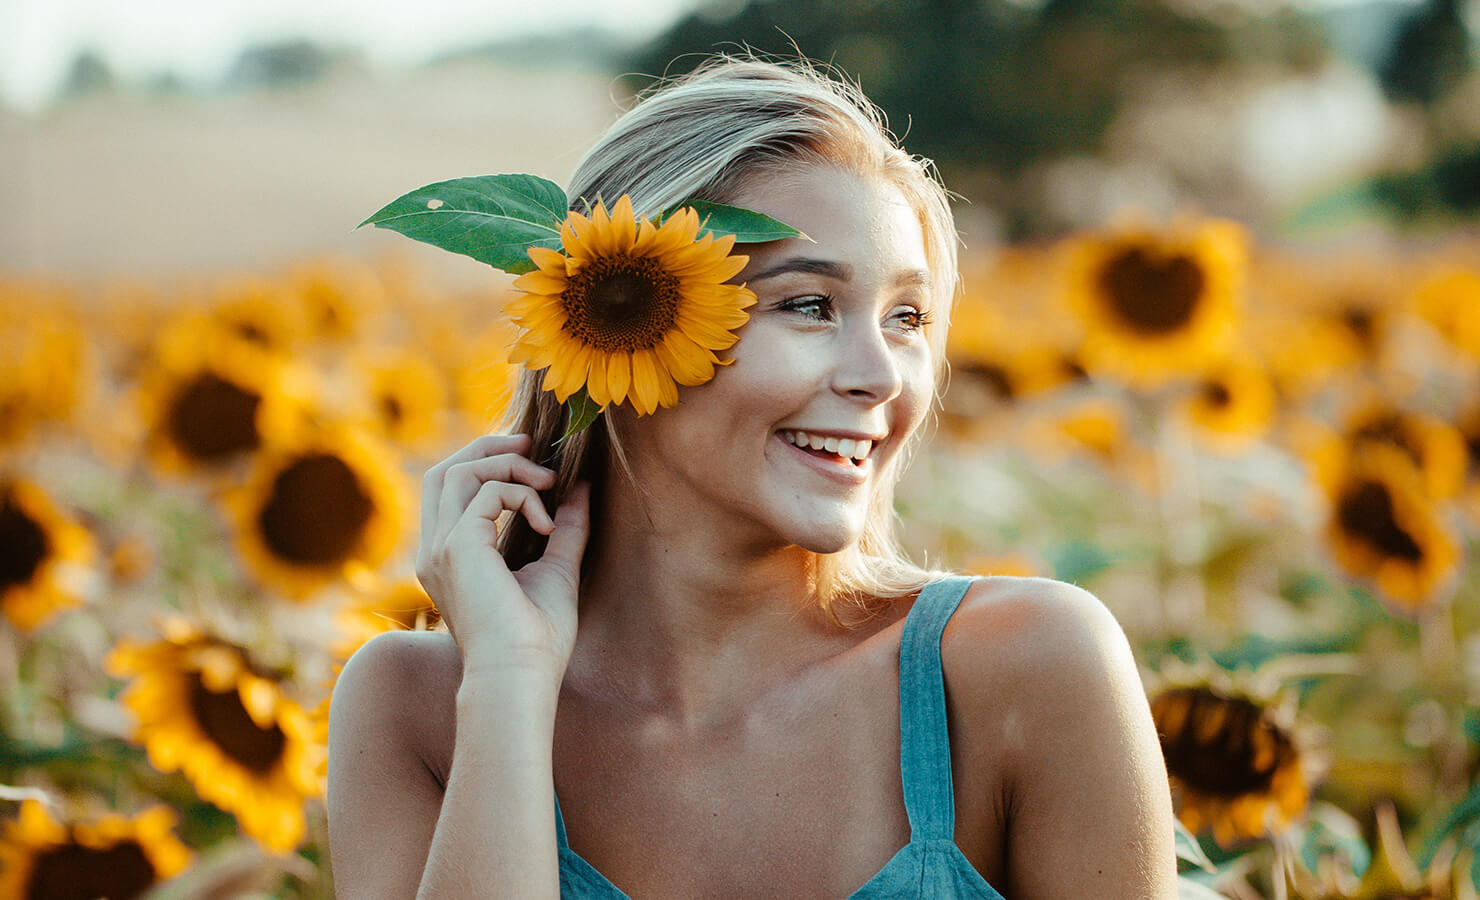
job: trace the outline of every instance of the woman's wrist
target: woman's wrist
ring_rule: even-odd
[[[565,671],[565,664],[553,654],[538,652],[502,652],[485,654],[465,653],[461,683],[458,692],[458,704],[462,705],[465,697],[481,706],[506,700],[522,703],[533,702],[538,705],[546,703],[553,709]]]

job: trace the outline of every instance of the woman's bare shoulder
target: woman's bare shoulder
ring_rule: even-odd
[[[993,576],[975,580],[943,635],[942,660],[948,686],[966,705],[988,707],[1005,713],[1007,704],[1022,726],[1035,722],[1050,724],[1079,705],[1109,702],[1113,694],[1139,694],[1141,686],[1127,638],[1113,615],[1097,597],[1076,585],[1045,578]]]
[[[445,775],[445,763],[449,761],[455,718],[456,695],[461,679],[461,660],[455,642],[448,633],[398,630],[380,634],[361,646],[350,658],[337,680],[331,705],[331,716],[353,726],[353,731],[363,736],[365,730],[378,733],[388,747],[394,744],[421,757],[433,770]]]

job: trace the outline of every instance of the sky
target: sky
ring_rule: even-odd
[[[245,45],[304,36],[330,45],[362,48],[373,61],[391,65],[414,65],[446,49],[534,32],[555,31],[568,24],[603,26],[620,35],[636,38],[654,33],[697,4],[698,0],[642,0],[630,3],[607,0],[264,0],[0,0],[0,101],[24,109],[39,108],[56,88],[81,48],[97,49],[114,72],[130,80],[174,70],[189,83],[210,84],[223,75]]]

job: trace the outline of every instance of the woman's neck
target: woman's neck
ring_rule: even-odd
[[[729,718],[782,681],[839,650],[848,636],[829,622],[815,600],[815,555],[799,547],[744,541],[731,524],[672,506],[626,502],[604,504],[593,533],[600,536],[587,551],[591,556],[581,588],[580,629],[568,679],[585,689],[695,728]]]

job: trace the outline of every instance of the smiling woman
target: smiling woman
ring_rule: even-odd
[[[1153,723],[1125,637],[1102,605],[1080,589],[1044,579],[962,578],[911,564],[893,538],[893,490],[935,396],[956,280],[955,232],[945,194],[927,163],[900,150],[858,89],[806,66],[722,58],[646,97],[611,128],[575,171],[561,251],[532,248],[514,307],[525,366],[505,433],[480,437],[426,473],[417,573],[451,631],[375,637],[346,664],[332,702],[329,804],[336,888],[346,897],[1002,897],[1173,897],[1175,876],[1169,787]],[[792,226],[734,254],[677,209],[722,204]],[[568,431],[565,407],[583,391],[603,409],[596,427]]]

